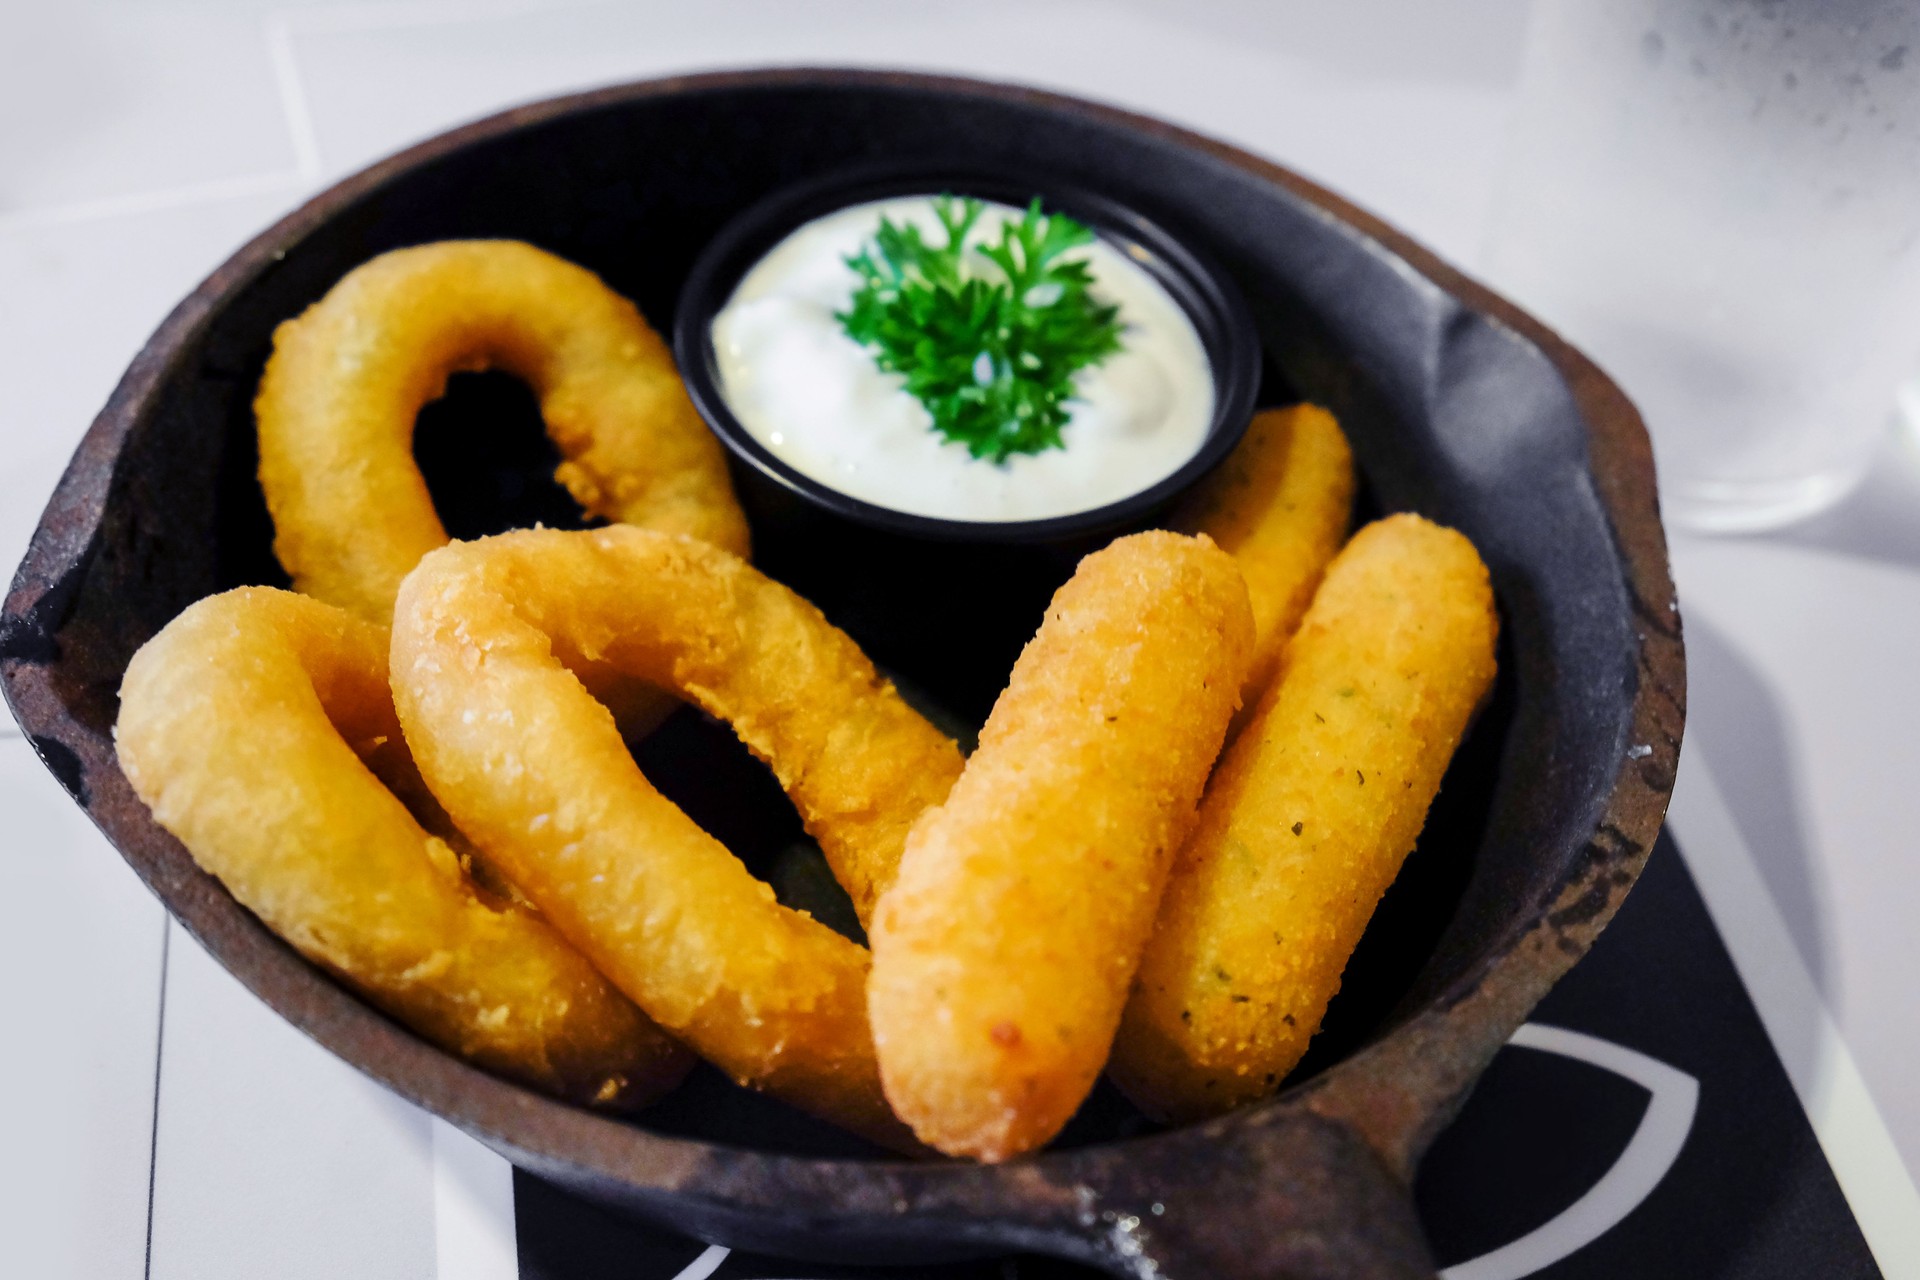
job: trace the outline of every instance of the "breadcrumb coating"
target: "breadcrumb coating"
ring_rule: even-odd
[[[1305,1052],[1375,907],[1411,851],[1450,759],[1494,679],[1498,624],[1487,569],[1466,537],[1413,515],[1395,515],[1363,528],[1333,562],[1271,685],[1216,769],[1192,836],[1181,850],[1114,1049],[1111,1076],[1144,1111],[1163,1119],[1187,1122],[1272,1093]]]
[[[1054,598],[1036,635],[1020,656],[953,793],[914,826],[896,881],[875,912],[869,1002],[887,1098],[923,1141],[946,1153],[998,1161],[1038,1147],[1059,1132],[1099,1076],[1174,853],[1184,835],[1238,699],[1254,637],[1246,589],[1232,559],[1205,538],[1152,531],[1127,537],[1087,557]]]

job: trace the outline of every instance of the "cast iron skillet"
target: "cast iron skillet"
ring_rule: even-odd
[[[433,140],[337,185],[249,244],[182,303],[139,354],[62,478],[5,602],[0,665],[9,702],[48,766],[185,926],[267,1003],[346,1060],[542,1176],[613,1209],[737,1247],[876,1262],[1029,1248],[1138,1277],[1414,1277],[1432,1272],[1406,1190],[1415,1163],[1499,1046],[1606,923],[1638,873],[1667,804],[1683,722],[1683,656],[1646,438],[1633,406],[1595,367],[1541,326],[1377,221],[1280,167],[1152,120],[1031,90],[900,74],[805,70],[715,75],[637,84],[521,108]],[[389,247],[450,236],[521,236],[595,268],[666,330],[683,272],[715,228],[760,196],[839,164],[934,155],[958,164],[1040,166],[1131,203],[1223,264],[1250,298],[1268,358],[1266,401],[1307,397],[1332,407],[1351,434],[1376,509],[1415,509],[1467,531],[1492,567],[1505,625],[1502,679],[1493,705],[1459,758],[1417,854],[1376,918],[1311,1060],[1272,1104],[1163,1134],[1098,1094],[1056,1150],[999,1167],[909,1163],[878,1156],[706,1078],[633,1124],[560,1105],[474,1070],[415,1039],[332,983],[264,930],[152,822],[115,765],[110,734],[118,682],[130,653],[190,600],[244,581],[280,582],[254,477],[250,401],[274,325],[314,300],[350,267]],[[454,443],[429,409],[417,445],[454,531],[480,532],[479,508],[539,515],[538,461],[488,452],[512,430]],[[968,676],[964,653],[921,662],[872,612],[842,619],[906,676],[968,718],[1004,670]],[[716,830],[746,806],[698,785],[724,772],[697,725],[647,752]],[[761,564],[831,595],[814,548],[762,537]],[[455,390],[482,421],[516,416],[487,385]],[[1019,591],[972,600],[983,615],[1033,608]]]

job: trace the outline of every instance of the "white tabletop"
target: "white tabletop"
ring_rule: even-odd
[[[728,66],[833,62],[952,70],[1055,87],[1159,114],[1293,165],[1396,223],[1471,273],[1480,264],[1528,18],[1527,0],[1317,0],[983,0],[961,8],[873,0],[463,4],[391,0],[284,7],[270,0],[47,5],[0,0],[0,565],[13,566],[68,455],[131,355],[169,307],[237,245],[321,185],[428,133],[518,101],[624,79]],[[513,1275],[493,1158],[360,1077],[275,1018],[181,933],[55,784],[10,723],[0,730],[0,852],[14,907],[0,941],[0,1272],[35,1277],[486,1277]],[[1920,456],[1891,435],[1866,489],[1836,512],[1790,533],[1761,538],[1672,541],[1690,649],[1691,716],[1673,826],[1887,1275],[1920,1275],[1920,1230],[1910,1171],[1920,1168],[1920,1030],[1912,976],[1920,971],[1920,861],[1909,855],[1920,823],[1914,646],[1920,631]]]

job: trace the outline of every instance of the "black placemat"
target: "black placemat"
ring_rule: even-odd
[[[1551,1280],[1809,1280],[1867,1280],[1881,1275],[1677,849],[1664,835],[1637,887],[1592,952],[1537,1010],[1533,1024],[1577,1032],[1637,1053],[1697,1081],[1697,1103],[1677,1157],[1649,1194],[1593,1242],[1533,1273]],[[1496,1060],[1457,1121],[1439,1140],[1424,1166],[1415,1192],[1442,1267],[1470,1261],[1559,1219],[1612,1169],[1646,1118],[1652,1094],[1631,1078],[1577,1057],[1540,1048],[1508,1047]],[[522,1280],[673,1280],[707,1253],[706,1246],[628,1224],[516,1171],[514,1192]],[[1020,1258],[951,1266],[875,1269],[826,1266],[733,1253],[707,1274],[714,1280],[894,1280],[1086,1280],[1097,1273],[1048,1259]]]

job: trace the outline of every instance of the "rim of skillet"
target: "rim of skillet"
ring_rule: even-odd
[[[538,1164],[596,1173],[638,1189],[694,1195],[747,1208],[768,1202],[758,1189],[781,1184],[896,1196],[966,1183],[975,1214],[1018,1207],[1051,1171],[1085,1177],[1089,1162],[1138,1159],[1162,1143],[1221,1135],[1280,1113],[1309,1111],[1353,1128],[1403,1181],[1490,1059],[1545,992],[1588,948],[1631,887],[1660,829],[1678,760],[1684,716],[1684,658],[1648,439],[1632,402],[1594,363],[1513,304],[1471,280],[1392,227],[1288,169],[1220,141],[1116,107],[1017,85],[917,73],[814,67],[720,72],[647,80],[553,98],[504,111],[435,136],[356,173],[308,200],[241,248],[179,304],[148,340],[85,435],[52,497],[4,603],[8,630],[64,610],[64,588],[84,563],[103,517],[113,468],[105,466],[223,305],[317,225],[397,176],[459,149],[567,115],[660,96],[743,88],[834,84],[981,96],[1075,114],[1196,150],[1278,186],[1378,254],[1406,266],[1539,349],[1566,382],[1586,427],[1590,473],[1610,526],[1635,620],[1637,684],[1627,729],[1651,754],[1618,763],[1586,848],[1546,909],[1526,913],[1478,963],[1397,1024],[1325,1071],[1257,1105],[1206,1122],[1134,1138],[1036,1154],[1000,1166],[788,1155],[655,1133],[633,1123],[572,1107],[480,1071],[387,1020],[274,937],[211,879],[169,875],[158,840],[121,839],[134,814],[146,815],[109,756],[95,784],[88,811],[178,920],[252,990],[307,1035],[405,1098]],[[7,697],[36,747],[68,718],[39,668],[27,664],[7,681]]]

